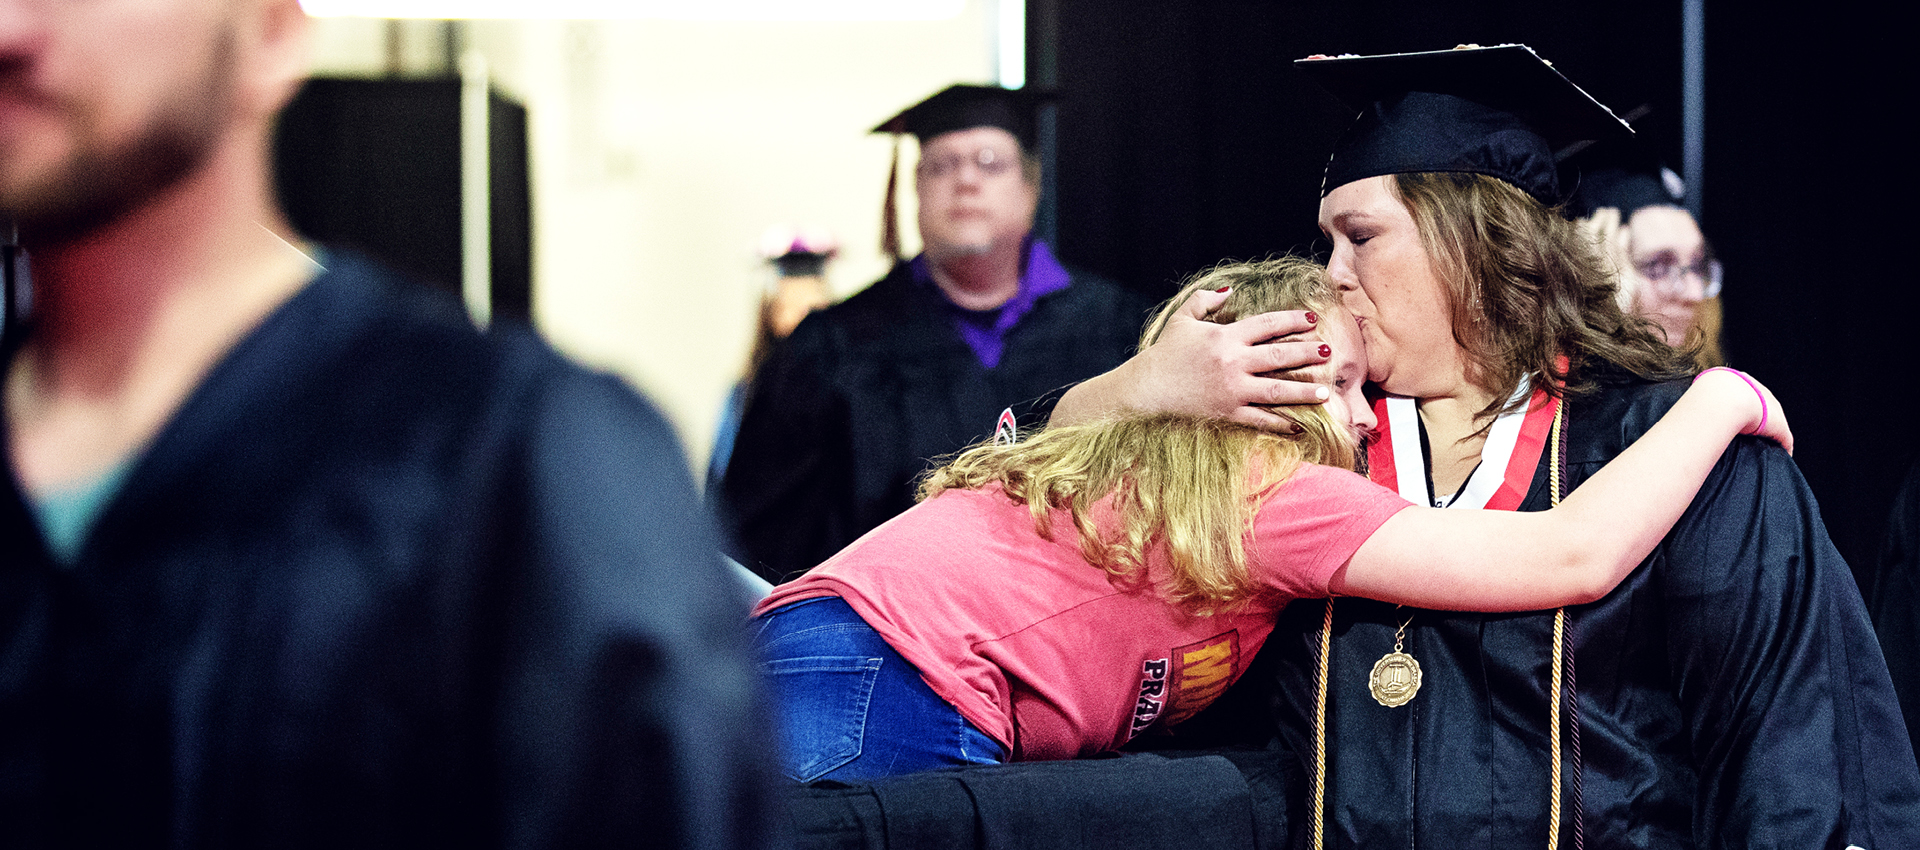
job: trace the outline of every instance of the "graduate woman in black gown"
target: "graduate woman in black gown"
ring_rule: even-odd
[[[1556,612],[1492,615],[1445,613],[1356,600],[1292,605],[1266,647],[1272,731],[1309,765],[1311,832],[1329,846],[1920,847],[1920,777],[1883,660],[1850,573],[1826,535],[1810,492],[1787,454],[1761,441],[1736,440],[1681,521],[1647,560],[1605,599]],[[1553,152],[1572,141],[1626,135],[1627,128],[1525,47],[1507,47],[1374,57],[1317,58],[1296,63],[1360,114],[1328,163],[1319,223],[1332,243],[1330,270],[1366,335],[1383,433],[1370,449],[1371,476],[1417,501],[1460,507],[1543,510],[1624,448],[1673,402],[1691,365],[1621,311],[1595,246],[1559,214]],[[1400,705],[1382,704],[1369,671],[1394,652],[1413,656],[1424,673],[1420,689]],[[1071,418],[1082,403],[1070,394],[1055,415]],[[1154,384],[1151,369],[1132,369],[1125,380]],[[1179,396],[1163,386],[1134,397]],[[1112,395],[1112,380],[1086,385]],[[1222,371],[1219,385],[1246,377]]]

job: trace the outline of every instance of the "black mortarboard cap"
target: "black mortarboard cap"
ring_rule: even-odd
[[[769,227],[760,238],[759,253],[773,263],[781,277],[822,276],[827,262],[837,254],[839,244],[832,233],[820,227],[797,228],[778,224]]]
[[[983,126],[999,127],[1014,135],[1025,149],[1032,150],[1035,144],[1036,110],[1052,96],[1051,92],[1027,88],[1011,89],[995,86],[955,84],[906,109],[874,129],[874,133],[912,134],[922,143],[943,133]]]
[[[830,254],[803,252],[797,251],[772,259],[780,277],[816,277],[823,276],[826,263],[831,258]]]
[[[1651,206],[1684,206],[1685,195],[1683,182],[1638,140],[1598,143],[1570,155],[1560,165],[1560,182],[1569,195],[1568,215],[1575,218],[1590,217],[1599,207],[1619,208],[1623,222],[1639,209]]]
[[[1632,136],[1632,129],[1525,45],[1504,45],[1400,54],[1302,59],[1294,64],[1360,115],[1337,143],[1324,175],[1322,195],[1348,182],[1380,175],[1415,172],[1472,172],[1500,178],[1550,206],[1561,202],[1554,152],[1578,141]]]

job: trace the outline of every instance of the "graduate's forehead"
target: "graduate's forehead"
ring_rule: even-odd
[[[1384,221],[1411,221],[1410,214],[1390,185],[1391,176],[1374,176],[1339,185],[1320,200],[1318,223],[1323,233],[1329,235],[1347,232],[1359,226]]]

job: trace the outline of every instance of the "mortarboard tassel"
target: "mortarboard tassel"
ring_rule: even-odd
[[[901,247],[896,203],[900,137],[896,132],[893,139],[892,157],[883,208],[883,218],[881,246],[884,255],[897,262],[900,258]]]

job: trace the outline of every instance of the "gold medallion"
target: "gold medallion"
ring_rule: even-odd
[[[1412,656],[1397,650],[1376,661],[1369,678],[1369,689],[1374,699],[1385,707],[1397,707],[1405,704],[1414,698],[1421,686],[1421,668]]]

